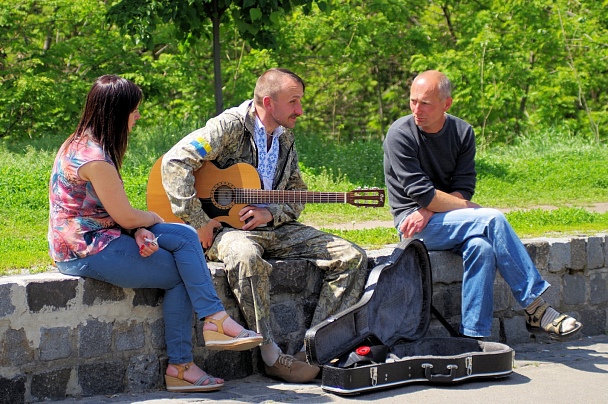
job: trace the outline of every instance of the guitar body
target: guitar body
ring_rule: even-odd
[[[150,172],[148,179],[146,195],[146,202],[148,210],[156,213],[167,222],[174,223],[185,223],[172,213],[171,205],[162,183],[161,171],[162,155],[154,164]]]
[[[218,168],[210,162],[205,162],[203,167],[194,173],[195,179],[195,188],[202,205],[204,212],[210,217],[222,223],[227,224],[235,228],[241,228],[245,223],[239,219],[239,211],[244,207],[248,205],[247,203],[236,203],[234,193],[236,189],[248,188],[249,189],[261,189],[261,183],[257,170],[252,166],[245,163],[238,163],[224,169]]]
[[[326,192],[283,190],[261,190],[261,183],[257,170],[251,165],[244,163],[238,163],[224,169],[217,168],[212,162],[206,161],[194,174],[194,182],[196,193],[207,216],[232,227],[240,229],[245,223],[239,220],[239,211],[247,205],[262,204],[293,203],[348,203],[355,206],[376,207],[384,207],[384,189],[359,189],[348,192]],[[149,176],[147,190],[147,204],[148,210],[155,212],[167,222],[184,223],[173,214],[170,203],[162,183],[161,171],[162,157],[154,163]]]
[[[206,161],[201,168],[194,173],[195,179],[195,188],[203,209],[207,216],[235,228],[240,228],[245,224],[239,220],[238,212],[248,204],[234,202],[233,190],[237,188],[243,188],[260,189],[261,184],[257,170],[253,166],[243,163],[238,163],[225,169],[217,168],[213,163]],[[149,175],[146,199],[148,210],[156,213],[167,222],[185,223],[173,214],[169,200],[162,183],[161,170],[162,156],[154,164]]]

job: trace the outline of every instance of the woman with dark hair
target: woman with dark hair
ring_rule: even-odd
[[[106,75],[97,79],[88,95],[82,117],[75,132],[63,143],[56,157],[50,179],[49,251],[59,270],[64,274],[93,278],[125,288],[164,288],[163,309],[167,350],[169,361],[165,376],[168,391],[212,391],[222,387],[224,380],[208,375],[192,362],[192,311],[204,320],[203,333],[206,348],[213,349],[243,350],[253,348],[262,342],[261,335],[245,329],[228,316],[214,289],[197,233],[189,226],[181,224],[165,224],[160,216],[153,212],[139,210],[132,207],[125,192],[120,172],[128,142],[128,135],[140,116],[138,107],[142,99],[141,89],[129,80],[113,75]]]

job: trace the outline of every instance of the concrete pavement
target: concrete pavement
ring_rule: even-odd
[[[323,391],[320,380],[310,384],[284,384],[260,375],[255,375],[244,379],[228,381],[220,392],[180,394],[164,392],[156,392],[136,394],[120,394],[109,397],[103,396],[66,400],[55,403],[102,403],[123,404],[130,403],[153,404],[184,404],[213,402],[223,404],[276,403],[352,403],[372,401],[383,404],[412,403],[448,403],[453,404],[488,403],[608,403],[608,335],[601,335],[565,342],[555,342],[548,344],[535,343],[512,346],[516,352],[513,373],[504,379],[471,381],[448,386],[424,384],[411,384],[397,388],[353,396],[340,396]]]

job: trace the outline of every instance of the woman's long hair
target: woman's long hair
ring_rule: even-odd
[[[115,75],[103,75],[96,80],[88,94],[83,113],[76,130],[69,138],[69,142],[83,140],[87,135],[92,137],[110,157],[119,171],[128,146],[129,120],[129,115],[136,110],[143,97],[141,89],[133,82]]]

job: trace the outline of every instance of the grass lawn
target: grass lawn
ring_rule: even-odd
[[[523,238],[540,236],[587,235],[608,231],[608,213],[592,213],[583,208],[589,204],[608,201],[608,166],[605,162],[608,150],[605,146],[555,133],[548,133],[529,139],[522,139],[518,144],[498,147],[477,153],[478,184],[474,200],[483,206],[509,209],[508,218],[519,236]],[[16,143],[0,143],[0,248],[0,275],[47,270],[50,263],[46,241],[48,209],[48,178],[56,151],[63,139],[31,139]],[[310,190],[347,192],[360,187],[384,187],[382,168],[382,141],[362,141],[339,144],[325,141],[322,137],[300,134],[298,138],[298,149],[302,171]],[[194,128],[186,125],[170,125],[148,131],[138,127],[133,133],[122,174],[127,192],[135,208],[145,208],[145,196],[148,172],[155,160],[180,138]],[[389,208],[360,208],[345,204],[308,204],[300,220],[323,227],[338,223],[360,223],[370,221],[391,221]],[[371,248],[398,241],[393,228],[370,228],[358,230],[327,230],[363,246]],[[558,208],[554,210],[528,209],[546,205]]]

